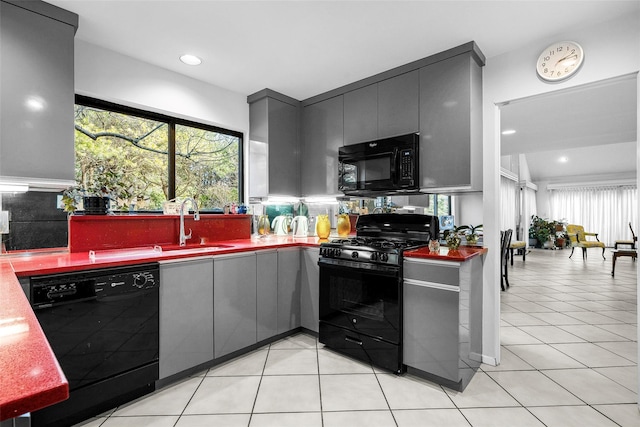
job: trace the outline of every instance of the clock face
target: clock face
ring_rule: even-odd
[[[578,43],[569,41],[564,41],[555,43],[543,50],[538,59],[536,69],[538,74],[543,80],[550,81],[559,81],[567,78],[577,72],[583,62],[584,56],[583,49]]]

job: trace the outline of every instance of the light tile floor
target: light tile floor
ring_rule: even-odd
[[[524,263],[518,256],[510,270],[510,288],[501,294],[501,328],[502,360],[500,366],[483,365],[462,394],[409,375],[398,377],[341,356],[326,349],[311,336],[300,334],[280,341],[115,409],[82,425],[94,427],[157,426],[194,427],[207,426],[350,427],[507,426],[530,427],[640,426],[640,416],[637,405],[637,300],[636,263],[629,258],[618,258],[615,279],[610,276],[611,259],[604,260],[593,250],[584,263],[579,252],[569,259],[569,251],[532,250]]]

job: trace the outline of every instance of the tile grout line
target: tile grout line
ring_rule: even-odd
[[[268,348],[267,349],[267,353],[264,361],[260,378],[257,389],[256,388],[256,393],[249,417],[249,421],[248,422],[247,427],[249,427],[253,418],[255,407],[260,391],[260,389],[266,368],[266,366],[268,362],[272,344],[269,344]]]

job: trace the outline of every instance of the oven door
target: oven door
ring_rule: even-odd
[[[397,345],[399,345],[402,337],[401,282],[399,268],[388,266],[384,269],[359,268],[352,265],[345,265],[325,263],[320,260],[320,293],[319,314],[320,322],[346,329]]]

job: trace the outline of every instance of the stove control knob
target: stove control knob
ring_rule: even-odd
[[[340,257],[341,253],[341,249],[339,248],[335,248],[334,251],[334,257]]]
[[[139,273],[133,275],[133,282],[134,286],[141,289],[142,288],[147,284],[148,280],[147,276],[143,274]]]
[[[351,255],[351,258],[356,259],[359,257],[359,253],[357,251],[353,251]]]
[[[378,260],[379,254],[376,252],[372,252],[370,256],[370,260],[373,261],[374,261]]]
[[[380,258],[381,261],[384,262],[388,261],[388,254],[384,253],[381,253],[379,258]]]

